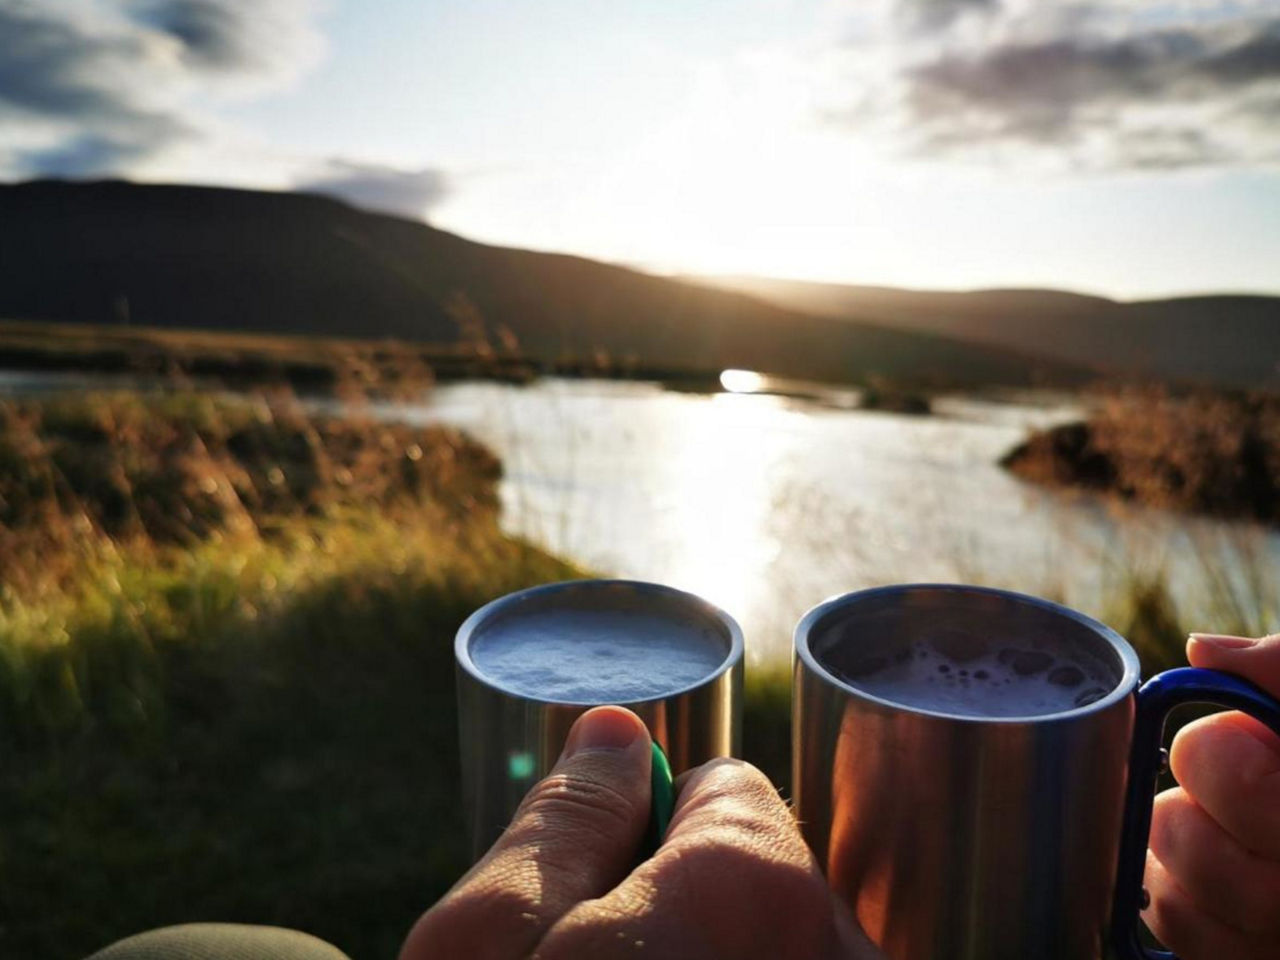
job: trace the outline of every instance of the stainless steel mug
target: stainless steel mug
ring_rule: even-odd
[[[666,754],[675,775],[716,757],[740,754],[744,640],[739,626],[730,616],[697,596],[662,585],[618,580],[580,580],[540,586],[502,597],[477,610],[460,626],[455,643],[462,776],[461,793],[467,813],[472,858],[478,858],[505,828],[527,790],[553,767],[574,720],[593,705],[619,702],[603,690],[598,696],[590,691],[567,699],[532,694],[496,676],[487,675],[472,653],[498,630],[524,644],[537,644],[550,617],[566,613],[604,616],[609,630],[626,631],[629,617],[651,630],[654,624],[671,623],[673,636],[693,628],[723,656],[693,681],[621,704],[638,713]],[[662,675],[661,650],[650,659],[655,675]],[[522,634],[522,623],[532,625]]]
[[[1172,956],[1141,946],[1137,929],[1142,877],[1165,716],[1177,705],[1203,701],[1247,711],[1280,733],[1280,704],[1255,687],[1231,675],[1186,667],[1160,674],[1139,689],[1139,660],[1127,641],[1098,621],[1045,600],[993,589],[945,585],[899,585],[835,597],[809,611],[795,628],[793,778],[795,812],[830,885],[853,909],[870,938],[893,960],[1098,960],[1110,946],[1125,960]],[[1044,715],[977,717],[890,702],[841,679],[841,660],[856,652],[890,655],[945,630],[963,630],[1006,645],[1036,637],[1080,651],[1113,679],[1104,696],[1083,706]]]

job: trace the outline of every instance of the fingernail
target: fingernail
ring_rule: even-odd
[[[1248,648],[1254,646],[1260,641],[1256,638],[1251,638],[1227,635],[1192,633],[1189,638],[1194,641],[1211,645],[1224,650],[1236,650]]]
[[[567,739],[561,758],[566,759],[584,750],[623,750],[647,735],[642,721],[633,713],[621,707],[597,707],[582,715],[574,724]]]

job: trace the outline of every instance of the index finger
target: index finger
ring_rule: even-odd
[[[1241,713],[1229,712],[1207,717],[1187,725],[1175,737],[1171,751],[1171,769],[1177,780],[1199,805],[1245,849],[1266,859],[1280,862],[1280,741],[1261,723]]]

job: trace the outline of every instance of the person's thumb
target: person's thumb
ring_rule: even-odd
[[[1257,638],[1251,638],[1214,634],[1192,633],[1187,648],[1188,659],[1192,666],[1228,672],[1249,680],[1274,696],[1280,697],[1280,634]]]
[[[578,902],[603,896],[626,876],[634,862],[649,818],[651,739],[641,719],[622,707],[598,707],[587,712],[573,726],[556,767],[527,794],[508,828],[481,861],[414,926],[402,950],[401,960],[453,956],[477,960],[527,957],[549,928]]]

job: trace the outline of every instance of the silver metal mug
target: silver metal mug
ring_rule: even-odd
[[[866,933],[893,960],[1098,960],[1110,946],[1123,958],[1170,957],[1141,946],[1137,929],[1142,877],[1165,716],[1183,702],[1211,702],[1251,713],[1280,733],[1280,704],[1238,677],[1188,667],[1163,673],[1139,689],[1139,661],[1130,644],[1103,624],[1049,601],[993,589],[946,585],[902,585],[867,590],[831,599],[806,613],[794,632],[793,785],[796,816],[833,890],[852,907]],[[1040,636],[1080,649],[1102,664],[1115,681],[1106,695],[1082,707],[1043,716],[973,717],[903,705],[878,698],[839,678],[832,665],[854,648],[890,650],[950,627],[978,632],[1000,643]]]
[[[502,597],[477,610],[460,626],[455,642],[461,757],[462,793],[473,860],[478,858],[504,830],[529,787],[546,775],[557,760],[573,722],[591,706],[612,702],[598,697],[566,702],[529,696],[507,690],[480,669],[472,656],[473,644],[499,621],[508,629],[522,617],[557,611],[597,611],[625,615],[629,611],[694,625],[723,645],[724,659],[697,682],[645,699],[621,704],[638,714],[667,756],[674,776],[716,757],[740,755],[743,671],[743,637],[739,625],[727,614],[697,596],[663,585],[621,580],[579,580],[539,586]]]

